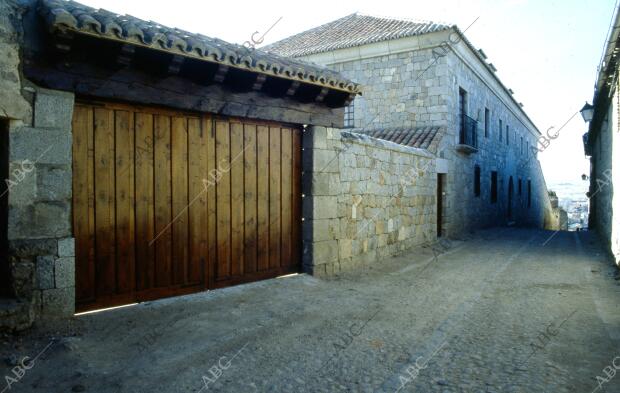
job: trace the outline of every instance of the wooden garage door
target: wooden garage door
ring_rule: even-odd
[[[79,103],[75,107],[73,125],[73,227],[76,243],[76,307],[81,311],[182,294],[276,276],[298,270],[300,258],[301,132],[298,128],[276,124],[174,112],[157,109],[105,104],[100,105]]]

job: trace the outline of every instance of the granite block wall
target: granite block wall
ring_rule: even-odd
[[[446,177],[444,227],[446,235],[456,237],[480,228],[503,225],[512,222],[521,225],[544,226],[549,223],[550,208],[545,181],[536,154],[539,133],[511,96],[494,78],[493,73],[477,57],[464,42],[449,32],[427,36],[426,45],[413,50],[390,53],[389,45],[384,46],[386,53],[372,57],[361,57],[340,62],[325,64],[365,86],[364,95],[354,100],[354,124],[356,128],[370,129],[405,127],[439,126],[444,131],[437,152],[437,157],[448,161]],[[477,122],[477,152],[466,153],[458,149],[460,125],[459,89],[466,91],[465,113]],[[491,202],[491,172],[498,173],[498,202]],[[475,167],[480,167],[481,192],[478,196],[474,191]],[[531,202],[528,203],[527,185],[529,180],[532,186]],[[512,177],[513,191],[509,212],[509,184]]]
[[[72,148],[71,125],[74,100],[73,94],[45,89],[34,85],[22,78],[20,67],[21,18],[26,8],[20,2],[9,0],[0,3],[0,116],[8,125],[9,157],[1,157],[9,162],[9,177],[2,180],[2,190],[8,198],[8,260],[0,261],[9,266],[12,300],[0,311],[0,329],[18,330],[28,327],[38,318],[53,318],[71,316],[74,312],[74,285],[75,254],[71,226],[72,166]]]
[[[404,146],[336,129],[320,127],[311,127],[304,132],[304,191],[303,214],[304,218],[303,257],[304,270],[318,276],[331,276],[348,270],[380,263],[382,258],[398,254],[414,246],[434,242],[436,238],[436,184],[435,161],[432,155],[423,150]]]

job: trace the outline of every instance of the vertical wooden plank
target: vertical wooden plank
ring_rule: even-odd
[[[257,263],[259,272],[269,268],[269,152],[269,128],[264,126],[257,126],[257,214],[258,240]]]
[[[215,280],[217,257],[217,235],[216,226],[217,222],[216,195],[217,190],[215,186],[206,186],[207,200],[207,240],[208,244],[207,257],[207,265],[205,268],[205,281],[210,289],[213,287]],[[207,180],[212,181],[212,175],[214,172],[216,156],[215,147],[214,119],[207,115],[203,115],[202,120],[203,132],[206,139],[206,150],[205,154],[207,161],[207,173],[204,174],[203,180]]]
[[[95,203],[95,145],[94,122],[94,108],[89,107],[89,131],[87,136],[88,152],[88,166],[87,170],[88,174],[88,214],[89,252],[88,256],[89,264],[89,274],[91,274],[90,283],[92,289],[93,297],[96,297],[96,290],[97,286],[96,282],[97,272],[96,250]]]
[[[171,137],[170,124],[171,120],[169,116],[161,115],[154,115],[154,152],[155,156],[154,161],[155,219],[155,237],[152,241],[151,245],[155,247],[156,262],[155,277],[155,286],[160,287],[169,286],[171,282],[171,262],[172,240],[171,222],[172,218],[171,209],[172,198],[171,193]]]
[[[292,140],[293,163],[292,202],[292,227],[291,231],[292,237],[292,263],[299,267],[301,259],[301,230],[302,220],[301,208],[302,200],[301,196],[302,166],[302,131],[299,129],[293,129]]]
[[[91,107],[75,105],[72,124],[73,134],[73,145],[72,149],[73,161],[73,176],[72,180],[73,196],[73,224],[76,247],[76,301],[92,301],[95,296],[95,271],[94,260],[90,259],[91,250],[94,245],[89,223],[89,191],[92,180],[92,173],[89,173],[89,168],[92,164],[92,158],[89,154],[89,140],[92,136],[93,130],[93,111]]]
[[[242,275],[244,271],[244,156],[244,145],[243,124],[239,122],[230,122],[231,134],[230,144],[231,158],[230,172],[231,180],[231,275],[234,276]]]
[[[217,266],[216,279],[223,279],[229,277],[231,273],[231,222],[230,218],[231,214],[231,190],[230,163],[231,159],[230,154],[230,131],[229,122],[222,120],[216,120],[216,168],[218,180],[216,186],[217,232]]]
[[[256,126],[251,124],[246,124],[244,127],[244,194],[244,205],[245,209],[244,226],[244,270],[245,274],[257,272],[257,247],[258,243],[257,218],[257,167]]]
[[[154,247],[148,245],[155,235],[153,179],[154,175],[154,150],[153,115],[145,113],[135,113],[135,214],[136,266],[137,290],[146,289],[154,286],[155,266],[155,260]]]
[[[188,156],[189,196],[191,204],[188,211],[189,217],[189,252],[188,283],[198,283],[203,281],[203,271],[206,267],[207,253],[207,195],[208,191],[205,187],[203,180],[207,175],[206,138],[200,118],[189,117],[188,122]]]
[[[281,166],[281,127],[269,126],[269,149],[270,153],[269,160],[269,213],[270,217],[269,232],[269,268],[272,269],[281,267],[281,222],[282,218],[281,203],[281,174],[280,170]]]
[[[188,218],[188,147],[187,143],[188,139],[188,118],[176,116],[172,118],[171,152],[172,184],[172,200],[173,212],[172,210],[173,223],[171,228],[173,240],[172,241],[173,252],[172,261],[172,284],[183,284],[187,282],[188,272],[189,243]]]
[[[114,187],[114,111],[104,108],[95,108],[94,125],[95,160],[95,211],[96,221],[95,225],[96,237],[96,273],[97,295],[110,295],[116,292],[116,267],[114,229],[115,228],[114,201],[115,192]]]
[[[126,111],[115,111],[115,154],[116,174],[115,178],[116,182],[115,196],[116,200],[116,224],[117,254],[117,267],[118,293],[125,293],[134,291],[135,281],[134,246],[133,181],[132,175],[133,159],[133,113]]]
[[[281,209],[282,213],[281,228],[281,239],[282,243],[281,252],[281,265],[286,268],[292,264],[291,256],[292,248],[292,239],[291,234],[293,216],[292,212],[293,172],[292,141],[292,130],[287,128],[283,128],[281,136]]]

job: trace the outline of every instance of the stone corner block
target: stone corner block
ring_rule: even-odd
[[[72,237],[68,238],[60,239],[58,241],[58,256],[61,257],[74,257],[75,255],[75,239]]]
[[[74,101],[74,94],[66,92],[44,89],[37,89],[34,110],[34,123],[35,127],[46,128],[56,128],[68,130],[71,129],[71,125],[73,113]]]
[[[314,196],[313,199],[312,209],[313,219],[327,219],[338,218],[338,198],[335,196]]]
[[[36,269],[37,287],[40,289],[50,289],[55,287],[55,283],[54,281],[55,277],[54,272],[54,257],[47,255],[45,256],[38,256],[36,259]]]
[[[9,222],[8,229],[9,239],[29,239],[59,238],[71,236],[71,206],[69,201],[64,202],[39,202],[31,206],[15,207],[9,210]]]
[[[320,126],[313,126],[308,129],[310,139],[308,141],[310,146],[306,147],[317,149],[323,149],[327,148],[327,128]]]
[[[313,264],[316,266],[323,264],[328,264],[333,263],[338,261],[339,257],[339,248],[337,240],[327,240],[325,241],[315,242],[313,245],[313,250],[312,254],[313,258]]]
[[[28,127],[22,127],[18,130],[10,132],[10,161],[17,161],[29,160],[30,163],[41,164],[72,165],[72,135],[69,128],[61,130],[45,130]]]
[[[71,287],[75,285],[75,257],[64,257],[56,259],[55,264],[54,272],[55,280],[55,284],[56,288],[64,288]]]
[[[41,305],[42,311],[42,317],[50,319],[71,317],[75,312],[75,287],[68,287],[66,288],[61,288],[45,290],[42,291]]]

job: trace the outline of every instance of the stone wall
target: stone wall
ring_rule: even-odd
[[[444,230],[447,236],[457,237],[472,230],[514,222],[518,225],[545,226],[545,216],[550,214],[547,190],[535,149],[539,132],[520,107],[487,67],[477,57],[466,44],[450,31],[393,41],[401,52],[393,53],[391,44],[369,44],[367,50],[352,48],[334,51],[332,55],[320,54],[307,56],[307,60],[316,61],[330,67],[365,86],[364,94],[354,100],[354,126],[366,129],[404,127],[439,126],[444,132],[436,156],[448,161],[445,192]],[[459,88],[467,92],[465,111],[467,115],[477,121],[478,152],[468,154],[458,151],[460,122]],[[491,174],[494,170],[498,173],[498,202],[491,202]],[[481,173],[481,192],[479,196],[474,193],[474,176],[477,165]],[[513,185],[511,216],[508,215],[508,190],[511,176]],[[527,188],[528,180],[532,186],[531,203],[528,207]],[[485,130],[485,109],[489,109],[489,120]],[[521,179],[521,194],[518,187]],[[372,55],[358,55],[372,52]]]
[[[0,117],[9,120],[9,179],[3,179],[4,190],[8,190],[8,227],[9,259],[14,299],[3,304],[0,328],[19,329],[27,327],[38,317],[65,317],[74,313],[74,242],[71,229],[72,152],[71,123],[74,99],[72,94],[44,89],[34,85],[23,79],[20,67],[21,18],[26,9],[15,1],[0,2]]]
[[[469,52],[461,42],[447,56],[449,78],[453,81],[447,100],[450,119],[447,136],[442,142],[448,159],[452,162],[453,182],[449,187],[450,198],[450,233],[454,235],[473,229],[514,222],[518,225],[544,226],[549,207],[547,189],[535,148],[539,134],[535,127],[497,86],[493,87],[483,75],[487,70],[468,56]],[[450,146],[458,143],[459,133],[459,89],[466,91],[466,114],[477,121],[478,151],[470,156],[460,153]],[[481,169],[481,197],[474,197],[473,184],[474,169],[478,165]],[[491,171],[498,171],[498,199],[497,203],[491,203]],[[511,216],[508,215],[509,205],[509,185],[511,177],[513,185]],[[528,206],[527,181],[531,183],[531,202]],[[488,125],[485,123],[485,108],[489,110]],[[470,197],[463,198],[461,192]],[[519,179],[522,185],[519,193]]]
[[[404,146],[330,128],[311,127],[304,132],[304,193],[303,262],[305,271],[320,276],[329,276],[361,266],[368,266],[379,262],[381,258],[397,254],[414,246],[436,241],[436,184],[435,161],[432,155],[423,150]]]
[[[620,171],[614,169],[620,167],[620,155],[614,152],[620,150],[620,140],[617,136],[620,129],[620,91],[617,80],[612,88],[612,94],[608,100],[606,108],[597,107],[596,111],[604,111],[604,118],[596,132],[596,138],[593,142],[591,154],[590,195],[591,200],[590,219],[590,227],[596,231],[616,263],[620,266],[620,215],[614,213],[620,211],[620,197],[614,193],[614,184],[620,184]]]
[[[444,126],[448,125],[448,103],[447,98],[451,83],[448,77],[447,58],[434,56],[431,47],[414,51],[391,54],[341,63],[331,64],[330,67],[364,86],[364,94],[356,98],[354,103],[355,109],[354,123],[356,128],[372,129],[396,127],[416,127],[429,125]]]

